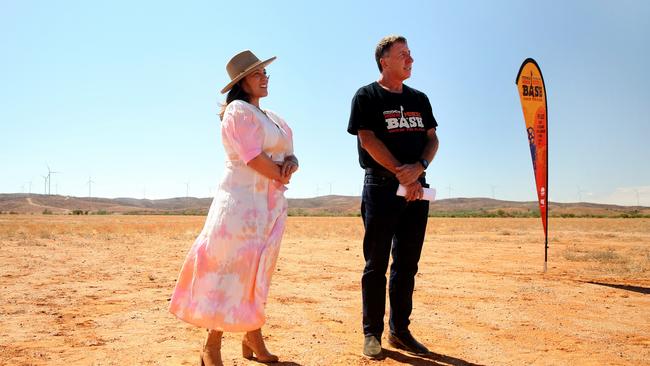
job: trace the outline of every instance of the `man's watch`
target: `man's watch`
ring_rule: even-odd
[[[428,160],[423,158],[419,160],[419,163],[423,166],[424,170],[426,170],[429,164]]]

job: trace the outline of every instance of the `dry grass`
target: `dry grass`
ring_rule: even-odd
[[[575,248],[565,250],[563,254],[564,258],[570,261],[580,261],[585,262],[594,261],[602,263],[627,263],[630,259],[623,257],[619,254],[613,249],[609,248],[605,250],[598,250],[582,251]]]
[[[434,219],[430,219],[416,287],[411,330],[438,355],[426,360],[390,350],[382,365],[553,364],[649,364],[650,350],[650,219],[553,219],[550,223],[549,272],[542,274],[543,240],[539,219]],[[186,251],[202,228],[204,217],[183,216],[10,216],[0,216],[0,287],[3,291],[0,306],[0,365],[186,365],[194,362],[204,331],[183,324],[166,312],[167,302]],[[360,218],[316,218],[290,217],[267,308],[269,317],[265,329],[269,346],[289,365],[366,365],[371,363],[359,356],[361,343],[359,278],[363,264],[360,242],[363,232]],[[256,365],[241,358],[237,346],[239,334],[227,334],[224,343],[225,364]]]

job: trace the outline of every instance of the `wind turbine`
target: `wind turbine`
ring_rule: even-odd
[[[21,185],[22,189],[22,193],[24,193],[25,187],[28,183],[29,187],[29,194],[31,194],[31,188],[32,182],[30,181],[28,182],[24,182],[22,186]]]
[[[186,199],[190,198],[189,197],[189,181],[185,183],[186,187]]]
[[[51,170],[49,166],[49,165],[46,164],[48,168],[48,177],[47,175],[48,183],[48,194],[51,195],[51,175],[53,174],[57,174],[61,172],[53,171]]]
[[[492,199],[495,199],[495,190],[496,186],[494,185],[489,186],[491,187],[492,195]]]
[[[41,176],[44,180],[44,194],[47,194],[47,188],[48,180],[48,176]]]
[[[578,203],[581,202],[582,202],[582,193],[587,191],[583,190],[582,189],[581,191],[580,186],[577,187],[578,199]]]
[[[89,175],[89,179],[87,183],[89,187],[89,194],[88,196],[90,199],[91,195],[91,191],[92,183],[96,183],[94,181],[93,182],[91,178]]]

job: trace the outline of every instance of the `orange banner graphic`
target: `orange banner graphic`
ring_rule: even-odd
[[[538,200],[545,238],[545,256],[544,271],[546,271],[548,242],[547,219],[548,189],[548,172],[547,103],[545,83],[540,69],[535,60],[528,58],[522,63],[516,80],[526,126],[526,130],[530,148],[537,191]]]

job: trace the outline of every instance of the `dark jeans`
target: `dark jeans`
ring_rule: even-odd
[[[383,320],[385,311],[386,272],[391,253],[393,260],[390,271],[389,289],[390,311],[389,325],[392,332],[397,333],[408,332],[409,319],[412,309],[412,295],[427,223],[429,202],[424,200],[408,202],[402,197],[395,195],[399,182],[394,178],[370,175],[366,174],[362,197],[361,212],[365,229],[363,245],[365,266],[362,278],[363,324],[364,335],[374,335],[380,338],[384,328]],[[420,178],[422,185],[428,187],[423,178]]]

